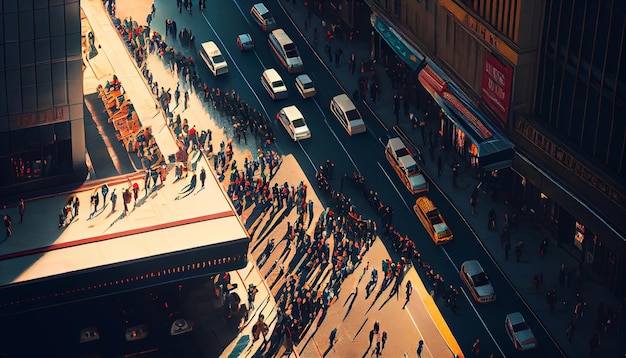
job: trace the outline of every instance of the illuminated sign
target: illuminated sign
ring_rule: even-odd
[[[513,75],[513,71],[512,67],[504,65],[493,56],[487,53],[485,57],[484,67],[482,79],[482,99],[494,112],[506,127],[508,117]]]

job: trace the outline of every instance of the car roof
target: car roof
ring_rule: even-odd
[[[406,146],[400,137],[394,137],[389,139],[388,144],[391,149],[395,151],[400,150],[398,149],[406,148]]]
[[[296,79],[300,81],[301,83],[305,84],[313,82],[309,75],[307,74],[300,74],[302,75],[298,75]]]
[[[294,121],[294,120],[303,118],[303,116],[301,113],[295,105],[293,105],[286,107],[282,108],[282,110],[290,121]]]
[[[264,3],[258,3],[253,5],[253,7],[257,8],[257,12],[258,10],[260,14],[263,14],[269,12],[269,11],[265,5]]]
[[[348,111],[352,109],[356,109],[355,105],[354,104],[348,96],[344,93],[336,96],[333,99],[343,110]]]
[[[477,260],[468,260],[463,263],[463,266],[466,272],[471,276],[484,272],[483,268]]]
[[[272,82],[277,81],[279,80],[282,81],[282,77],[279,74],[274,68],[271,68],[266,70],[262,73]]]
[[[507,314],[506,319],[512,324],[510,325],[515,325],[526,321],[524,319],[520,312],[515,312],[513,313]]]
[[[244,34],[240,34],[239,37],[243,43],[244,42],[251,41],[252,39],[250,34],[246,33]]]

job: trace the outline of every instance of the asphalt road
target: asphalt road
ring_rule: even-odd
[[[282,68],[267,44],[267,35],[252,20],[248,12],[254,1],[215,1],[202,15],[194,5],[192,16],[186,13],[179,14],[173,1],[156,1],[157,12],[152,23],[152,29],[165,34],[165,17],[175,19],[179,31],[185,28],[192,29],[197,47],[205,41],[216,41],[229,64],[230,73],[215,79],[200,60],[197,66],[204,81],[211,87],[236,90],[244,101],[260,109],[274,121],[274,130],[280,152],[294,154],[311,182],[315,182],[315,169],[329,157],[335,164],[334,188],[339,188],[339,178],[344,171],[350,177],[356,169],[365,177],[367,186],[378,192],[381,200],[395,209],[393,224],[401,233],[409,235],[417,244],[423,259],[445,278],[446,285],[452,284],[462,289],[457,316],[439,299],[438,304],[460,345],[468,353],[475,338],[480,338],[482,354],[494,353],[502,356],[515,357],[525,355],[514,350],[504,330],[504,318],[507,313],[518,311],[523,314],[538,339],[539,347],[532,355],[554,357],[560,356],[559,350],[554,346],[547,334],[529,312],[507,280],[487,254],[456,209],[432,186],[428,196],[438,207],[454,233],[454,241],[442,247],[435,246],[411,209],[416,197],[408,193],[384,157],[383,139],[395,133],[381,126],[374,116],[364,107],[360,108],[369,132],[350,138],[328,109],[330,99],[337,94],[344,93],[344,89],[322,62],[310,44],[303,39],[276,1],[265,2],[278,22],[298,47],[305,66],[305,73],[309,74],[317,84],[318,94],[313,99],[301,100],[294,86],[295,74],[289,74]],[[477,258],[488,273],[497,293],[497,302],[484,305],[474,303],[458,275],[458,269],[462,261]],[[301,142],[293,142],[280,124],[275,122],[275,115],[281,108],[292,104],[296,105],[303,114],[312,133],[312,138]],[[277,69],[289,87],[289,99],[275,102],[271,100],[261,85],[259,79],[263,70],[272,67]],[[345,183],[344,190],[364,217],[378,218],[352,184]],[[237,48],[235,40],[239,33],[251,33],[256,45],[254,52],[241,53]],[[196,48],[182,49],[186,55],[199,59]],[[182,50],[178,41],[168,37],[167,42]],[[345,84],[350,95],[354,84]],[[318,49],[323,50],[323,41],[319,40]],[[228,128],[230,124],[225,122],[221,125]]]

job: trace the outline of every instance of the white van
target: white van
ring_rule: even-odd
[[[212,41],[202,43],[200,50],[200,55],[214,76],[217,76],[223,74],[228,73],[228,66],[226,61],[217,45]]]
[[[303,139],[307,139],[311,137],[311,133],[302,114],[295,105],[284,107],[277,115],[277,120],[281,122],[287,131],[291,138],[295,141]]]
[[[273,30],[277,28],[277,24],[274,18],[267,8],[263,3],[257,3],[252,6],[250,13],[255,22],[261,27],[263,31],[268,32]]]
[[[296,46],[283,29],[276,29],[269,34],[268,41],[270,47],[281,63],[289,73],[301,72],[303,69],[303,63]]]
[[[366,127],[360,113],[351,100],[346,94],[341,94],[333,97],[330,103],[330,110],[335,116],[348,133],[350,135],[366,132]]]
[[[284,99],[288,97],[287,88],[283,80],[276,70],[272,68],[264,71],[261,77],[261,83],[268,93],[273,100]]]

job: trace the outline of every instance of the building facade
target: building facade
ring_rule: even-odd
[[[623,118],[626,78],[624,53],[626,28],[624,2],[614,0],[578,1],[556,0],[531,1],[513,0],[363,0],[372,13],[372,26],[391,48],[401,42],[413,55],[415,70],[423,89],[431,95],[442,111],[441,138],[472,164],[489,172],[497,172],[497,179],[510,202],[528,215],[549,233],[554,241],[569,251],[603,280],[618,295],[624,294],[624,276],[626,269],[626,156],[626,122]],[[388,31],[400,39],[387,40]],[[515,146],[509,152],[508,140]],[[344,1],[343,7],[350,7],[350,2]]]
[[[65,183],[83,177],[86,172],[85,157],[81,28],[79,0],[0,0],[0,104],[0,195]]]

